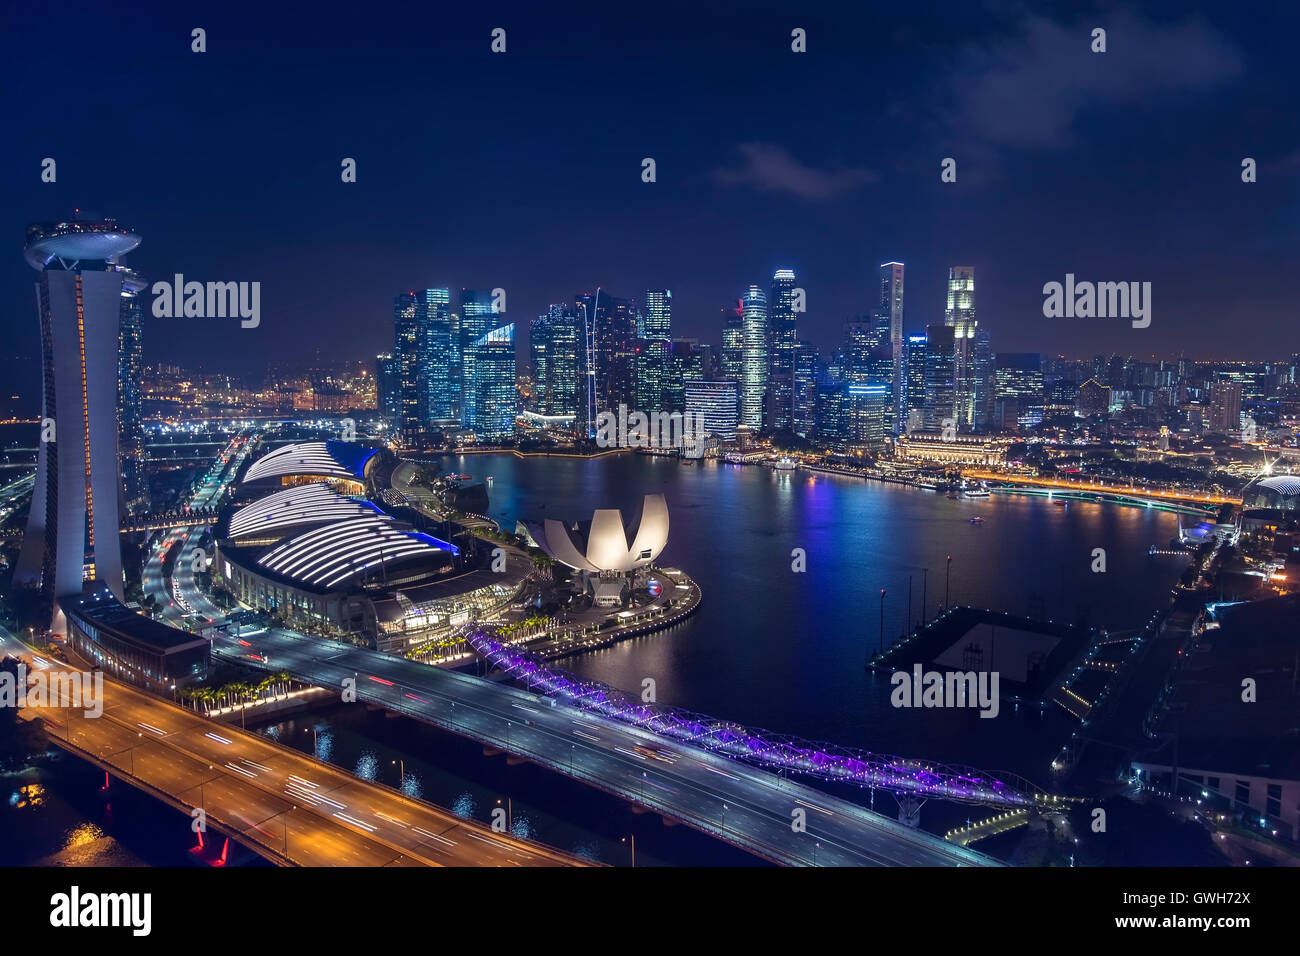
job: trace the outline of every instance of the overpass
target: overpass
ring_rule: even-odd
[[[60,705],[23,707],[19,712],[24,719],[40,719],[52,743],[196,820],[198,810],[207,827],[280,866],[562,866],[589,865],[577,858],[464,819],[387,787],[368,782],[257,735],[218,723],[130,686],[105,679],[102,714],[92,719],[78,709]],[[0,632],[0,650],[24,658],[33,669],[66,670],[28,652],[15,640]]]
[[[215,636],[213,657],[265,670],[287,671],[300,681],[341,690],[350,680],[358,699],[481,742],[488,751],[513,754],[709,834],[764,859],[783,865],[909,866],[996,865],[996,861],[781,775],[683,741],[671,741],[642,727],[627,724],[507,685],[383,654],[363,648],[274,628],[256,636]],[[806,830],[797,830],[791,822],[806,817]]]

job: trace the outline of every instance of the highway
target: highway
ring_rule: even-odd
[[[354,681],[358,700],[375,703],[521,756],[693,826],[769,860],[788,865],[898,866],[996,865],[996,861],[804,785],[700,749],[667,743],[653,734],[565,706],[509,686],[384,655],[365,649],[274,629],[249,638],[217,637],[213,655],[269,670],[286,670],[301,680],[343,692],[345,679]],[[796,816],[806,821],[806,832],[795,832]]]
[[[45,719],[48,732],[146,791],[158,791],[189,808],[203,808],[214,828],[231,834],[274,860],[306,866],[375,866],[398,865],[461,866],[583,866],[583,861],[506,835],[365,781],[261,737],[208,719],[128,686],[105,679],[103,716],[91,719],[73,708],[22,708],[20,716]],[[0,655],[22,657],[33,670],[71,670],[67,666],[41,658],[0,628]]]

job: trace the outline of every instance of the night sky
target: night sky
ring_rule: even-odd
[[[809,301],[798,334],[829,349],[845,317],[875,307],[880,261],[905,261],[907,331],[942,320],[947,266],[976,266],[979,318],[997,351],[1254,359],[1296,351],[1297,225],[1300,221],[1300,131],[1294,39],[1300,18],[1282,5],[1085,5],[748,3],[703,10],[659,1],[549,10],[534,4],[233,5],[187,12],[167,3],[141,13],[110,4],[8,4],[0,30],[4,139],[0,223],[6,224],[11,253],[0,258],[0,315],[14,387],[35,393],[37,333],[31,271],[20,256],[25,225],[82,208],[117,217],[145,238],[128,262],[148,278],[262,282],[262,327],[241,331],[236,320],[146,318],[146,359],[253,373],[270,361],[361,358],[392,347],[392,296],[429,285],[507,289],[509,316],[523,326],[548,304],[600,286],[618,296],[666,286],[674,292],[674,333],[718,340],[718,312],[752,282],[766,288],[775,268],[795,268]],[[1140,330],[1119,319],[1043,319],[1041,286],[1070,272],[1080,279],[1153,282],[1153,324]],[[343,156],[358,160],[358,183],[339,181]],[[1093,27],[1106,27],[1108,53],[1089,52]],[[208,53],[190,53],[192,27],[206,28]],[[942,158],[957,159],[957,184],[940,182]],[[792,28],[807,30],[808,53],[790,52]],[[507,29],[507,54],[490,53],[491,31]],[[1256,158],[1259,182],[1241,182],[1241,160]],[[57,159],[57,183],[40,182],[41,160]],[[642,158],[656,159],[658,182],[641,182]]]

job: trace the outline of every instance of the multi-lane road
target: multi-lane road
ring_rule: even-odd
[[[654,734],[539,697],[513,687],[339,643],[273,629],[249,638],[217,637],[213,649],[215,656],[277,671],[285,670],[302,680],[344,693],[354,687],[357,701],[375,703],[526,758],[703,830],[770,860],[789,865],[997,865],[991,859],[802,784],[703,750],[666,742]]]
[[[467,865],[484,866],[553,866],[582,865],[578,859],[513,837],[368,782],[258,736],[207,719],[124,684],[104,680],[103,713],[97,717],[69,707],[26,707],[19,713],[26,718],[42,717],[51,736],[122,778],[181,807],[200,809],[214,830],[232,835],[275,861],[307,866]],[[34,653],[0,628],[0,654],[23,658],[36,674],[75,670]]]

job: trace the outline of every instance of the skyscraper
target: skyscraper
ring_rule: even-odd
[[[397,375],[398,397],[397,427],[406,443],[411,444],[417,441],[427,427],[428,417],[427,358],[422,351],[428,340],[422,335],[418,319],[416,294],[411,292],[397,295],[394,301],[394,356]]]
[[[768,345],[767,340],[768,310],[767,296],[759,287],[751,285],[740,301],[743,333],[743,353],[740,385],[741,423],[757,431],[763,428],[768,369]]]
[[[467,379],[469,386],[467,406],[472,417],[464,424],[472,429],[480,440],[491,440],[513,436],[515,419],[517,412],[516,365],[514,338],[514,324],[510,323],[486,333],[470,345],[474,357],[473,374]]]
[[[148,509],[149,491],[144,461],[143,396],[143,306],[139,295],[148,284],[133,271],[119,265],[118,270],[123,278],[119,339],[118,397],[120,432],[119,445],[122,485],[122,501],[126,514],[142,513]]]
[[[766,414],[768,427],[774,430],[792,430],[794,405],[794,356],[797,337],[797,315],[794,309],[795,301],[796,276],[792,270],[782,269],[774,273],[769,303],[769,365]]]
[[[976,380],[974,337],[978,323],[976,317],[974,268],[967,266],[950,267],[945,315],[945,325],[954,329],[954,416],[957,428],[972,428],[975,424]]]
[[[671,340],[672,295],[670,290],[663,289],[659,290],[647,290],[645,294],[643,338]]]
[[[952,325],[932,325],[927,328],[925,351],[925,386],[924,423],[927,430],[944,430],[949,427],[956,427],[955,394],[956,330]]]
[[[903,420],[899,431],[908,431],[925,427],[926,387],[926,350],[927,340],[925,335],[914,335],[907,338],[905,349],[906,394]]]
[[[460,295],[459,327],[461,396],[460,422],[464,427],[473,428],[479,416],[473,405],[481,390],[475,387],[474,379],[476,364],[475,348],[480,340],[496,327],[504,316],[494,311],[494,298],[492,292],[461,288]]]
[[[721,310],[722,316],[721,346],[719,356],[719,369],[721,378],[741,381],[744,355],[744,325],[742,312],[738,302],[737,306]]]
[[[376,354],[375,361],[375,373],[377,392],[377,406],[379,413],[393,423],[398,422],[400,406],[400,377],[397,360],[392,352]]]
[[[422,387],[426,389],[426,424],[454,425],[457,420],[456,410],[459,400],[459,384],[455,376],[450,303],[450,290],[446,288],[424,289],[417,294],[416,317],[422,342],[420,347]]]
[[[906,396],[907,382],[905,370],[904,315],[903,311],[904,293],[904,264],[897,262],[888,262],[880,264],[880,315],[889,319],[890,354],[893,367],[892,387],[896,409],[895,415],[896,433],[902,430],[902,424],[905,420],[907,400]]]
[[[28,227],[24,258],[41,274],[36,286],[41,334],[43,383],[42,438],[26,533],[14,577],[15,584],[39,587],[51,631],[66,634],[66,621],[56,601],[81,594],[86,579],[104,583],[119,600],[125,600],[120,541],[118,440],[119,339],[123,297],[130,274],[116,268],[119,258],[140,245],[140,236],[111,219],[34,224]]]
[[[690,380],[684,383],[685,399],[685,411],[688,416],[699,416],[696,420],[702,420],[705,432],[722,440],[734,439],[739,421],[739,391],[737,383],[733,380],[708,381],[704,380]]]
[[[814,431],[815,403],[817,386],[820,376],[820,354],[817,346],[807,342],[797,342],[794,353],[792,430],[799,436],[812,439]]]

